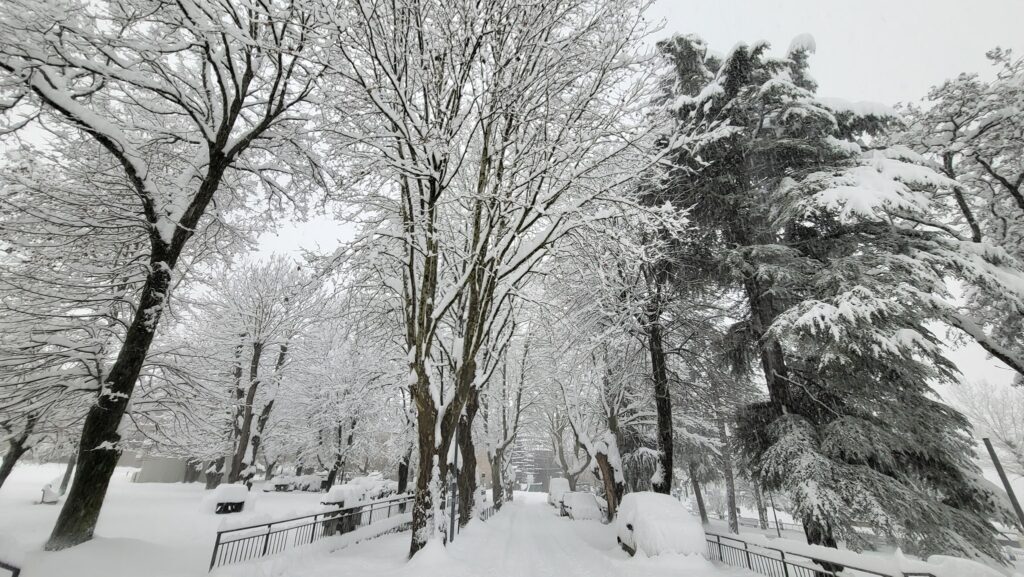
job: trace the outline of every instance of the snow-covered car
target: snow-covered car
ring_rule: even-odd
[[[686,555],[703,553],[705,549],[705,534],[699,519],[688,512],[682,503],[668,495],[651,492],[637,492],[624,495],[617,511],[616,524],[618,540],[623,549],[633,555],[640,550],[647,556],[654,556],[666,553],[673,553]]]
[[[549,482],[548,503],[554,507],[559,508],[561,503],[561,498],[564,493],[570,490],[568,479],[562,478],[551,478]]]
[[[567,491],[562,494],[561,501],[561,516],[567,516],[574,520],[600,520],[604,519],[604,514],[598,498],[594,494],[587,492],[577,492]]]

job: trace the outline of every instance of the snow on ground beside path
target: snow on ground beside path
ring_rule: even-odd
[[[295,556],[217,570],[212,577],[335,577],[346,574],[368,577],[546,577],[705,577],[752,576],[748,571],[714,565],[700,556],[664,555],[652,558],[630,557],[617,546],[614,526],[592,521],[574,521],[558,516],[554,508],[548,505],[545,493],[517,493],[514,502],[505,505],[500,512],[486,522],[475,520],[460,533],[447,549],[433,543],[410,561],[405,560],[410,539],[407,533],[387,536],[346,548],[330,554]]]
[[[26,464],[18,464],[0,491],[0,551],[7,557],[10,551],[19,554],[25,577],[194,577],[206,574],[217,530],[229,526],[238,526],[301,515],[320,510],[320,493],[255,493],[255,509],[238,514],[216,515],[202,511],[204,492],[202,483],[131,483],[127,478],[127,470],[117,470],[113,479],[99,519],[95,540],[61,552],[42,552],[42,547],[52,528],[62,505],[37,505],[42,486],[63,473],[64,464]]]

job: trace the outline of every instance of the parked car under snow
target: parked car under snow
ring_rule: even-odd
[[[564,493],[570,490],[569,482],[568,479],[562,478],[551,478],[549,482],[548,503],[556,508],[560,508],[561,504],[561,498]]]
[[[597,497],[593,494],[588,492],[574,492],[568,491],[562,494],[561,501],[561,515],[569,517],[574,520],[603,520],[605,516],[604,512]]]
[[[617,537],[621,547],[632,555],[641,551],[647,556],[655,556],[665,553],[688,554],[701,554],[705,549],[705,534],[698,518],[689,513],[681,502],[668,495],[651,492],[638,492],[625,495],[618,508],[616,520]]]

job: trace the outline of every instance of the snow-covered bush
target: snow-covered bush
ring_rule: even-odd
[[[548,503],[556,507],[560,506],[562,495],[570,490],[568,479],[562,478],[552,478],[549,482]]]
[[[616,520],[617,536],[621,545],[633,554],[641,551],[649,557],[666,553],[689,554],[701,554],[705,549],[705,535],[699,520],[690,514],[679,501],[668,495],[651,492],[638,492],[625,495],[620,504]]]
[[[379,472],[367,476],[357,477],[344,484],[332,487],[321,503],[345,507],[349,507],[368,502],[386,498],[397,493],[397,482],[383,478]]]

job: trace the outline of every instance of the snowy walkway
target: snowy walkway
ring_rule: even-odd
[[[557,516],[554,509],[547,505],[544,494],[517,494],[517,501],[506,505],[501,512],[486,523],[475,521],[461,533],[449,548],[433,547],[423,551],[410,562],[405,561],[409,533],[391,535],[326,554],[316,555],[293,554],[265,562],[223,569],[214,573],[215,577],[265,576],[282,577],[337,577],[342,574],[362,577],[691,577],[750,576],[750,572],[729,568],[717,567],[699,556],[666,555],[655,558],[631,558],[618,547],[613,528],[593,521],[573,521]]]

